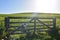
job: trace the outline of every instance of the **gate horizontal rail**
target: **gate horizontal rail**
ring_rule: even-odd
[[[29,19],[34,17],[7,17],[10,19]],[[42,19],[53,19],[54,17],[53,18],[49,17],[37,17],[35,18]]]

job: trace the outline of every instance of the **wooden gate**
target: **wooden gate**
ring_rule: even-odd
[[[8,35],[13,34],[19,34],[28,33],[30,31],[28,30],[33,30],[33,34],[34,33],[37,31],[41,32],[50,30],[51,29],[53,28],[56,29],[56,18],[55,17],[53,18],[47,18],[49,17],[45,18],[35,17],[7,17],[5,18],[5,22],[6,32],[8,32],[10,34]],[[46,28],[49,30],[43,30],[41,29],[45,29]]]

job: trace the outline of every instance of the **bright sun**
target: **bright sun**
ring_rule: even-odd
[[[57,0],[35,0],[35,11],[40,12],[55,12],[56,10],[56,4],[57,6],[56,1]]]

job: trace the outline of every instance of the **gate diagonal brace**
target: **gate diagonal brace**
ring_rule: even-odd
[[[21,26],[17,27],[16,30],[15,30],[10,33],[13,33],[17,30],[21,28],[21,31],[23,31],[27,33],[26,28],[27,27],[29,22],[31,22],[34,18],[33,18],[28,22],[26,22]]]
[[[38,22],[46,26],[51,29],[49,26],[50,25],[47,25],[43,22],[38,19],[36,20],[40,21]]]

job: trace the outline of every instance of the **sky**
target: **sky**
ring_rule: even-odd
[[[50,13],[58,13],[56,12],[60,13],[60,0],[0,0],[0,14],[3,13],[9,13],[7,14],[12,13],[27,12],[37,12]]]

